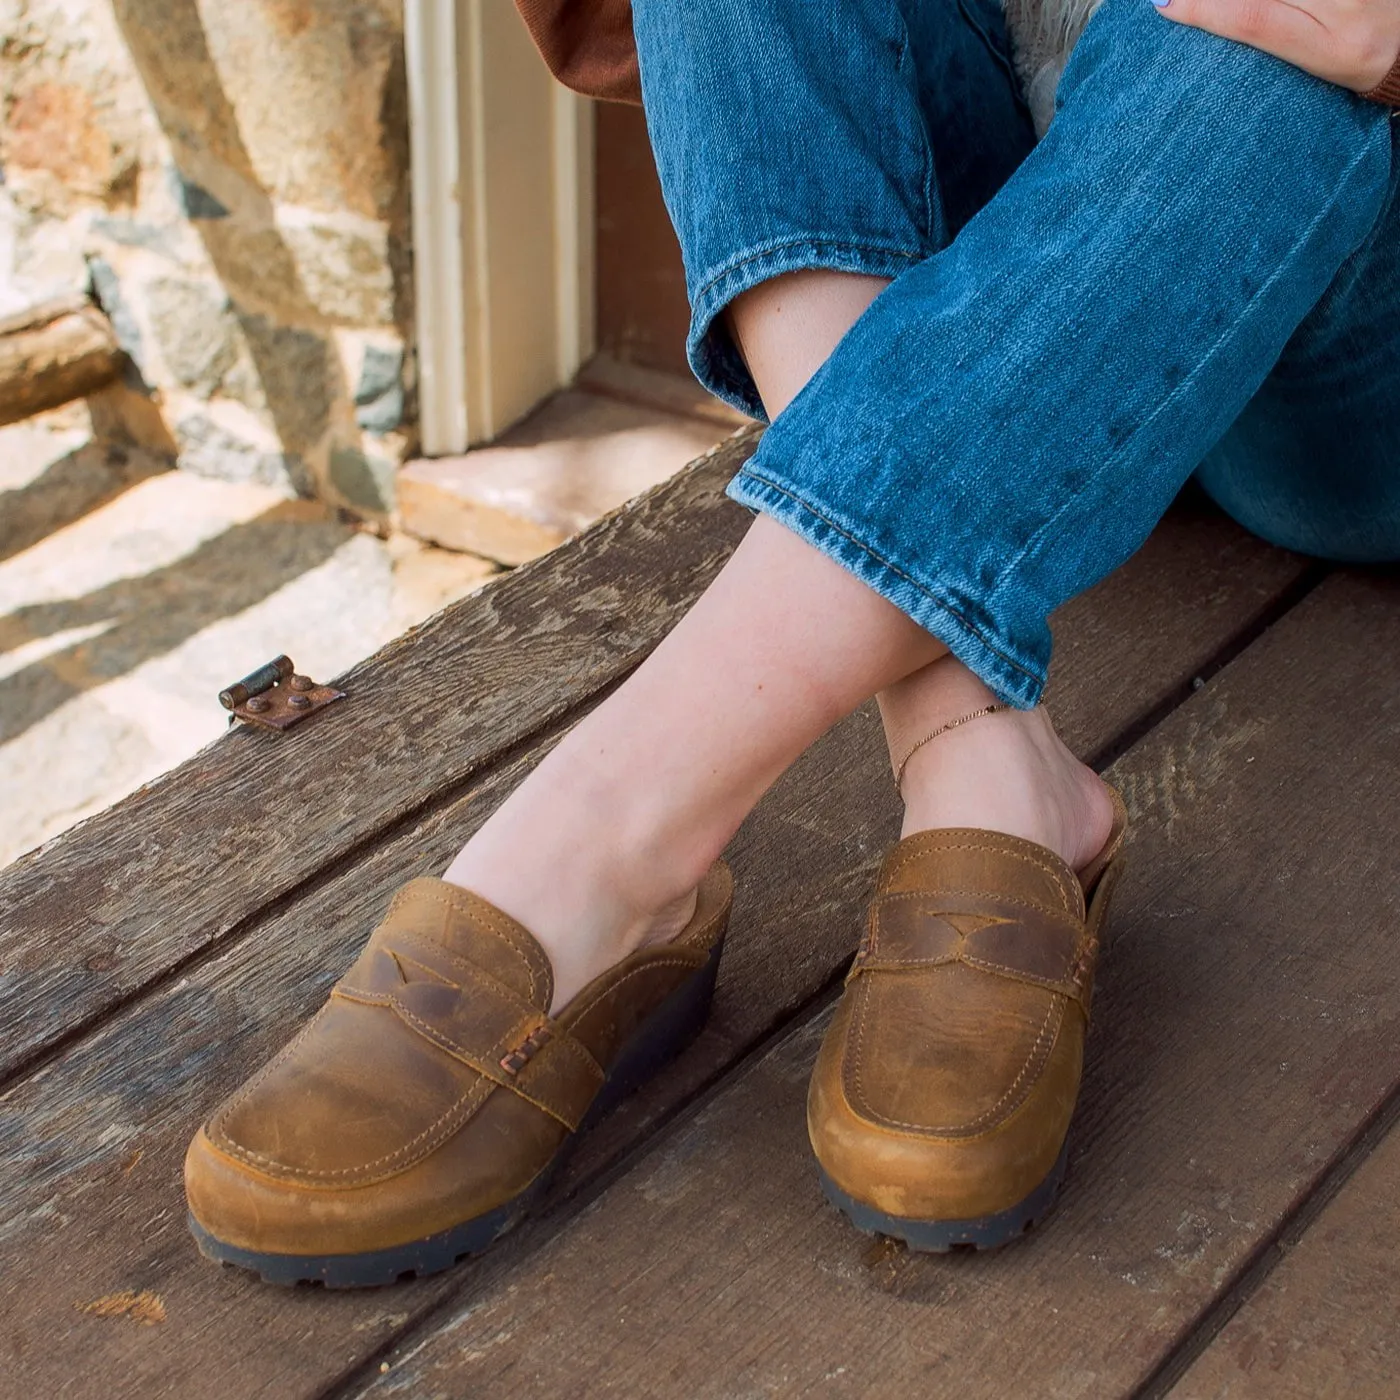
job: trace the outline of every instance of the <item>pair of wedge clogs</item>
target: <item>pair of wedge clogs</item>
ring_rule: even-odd
[[[733,895],[730,871],[718,862],[701,883],[695,916],[672,942],[636,952],[590,984],[553,1018],[550,960],[528,931],[481,898],[441,880],[416,879],[399,892],[362,954],[299,1036],[215,1112],[191,1143],[185,1165],[191,1228],[204,1254],[279,1281],[362,1287],[435,1272],[492,1243],[538,1199],[580,1133],[690,1041],[706,1019]],[[917,1249],[1002,1245],[1048,1212],[1063,1176],[1068,1127],[1078,1092],[1093,973],[1126,821],[1120,801],[1114,832],[1100,858],[1077,876],[1053,853],[1023,840],[972,829],[925,832],[898,843],[884,862],[863,940],[810,1082],[808,1127],[827,1195],[861,1228],[898,1237]]]

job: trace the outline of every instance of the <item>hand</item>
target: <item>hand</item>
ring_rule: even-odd
[[[1360,93],[1368,93],[1388,75],[1400,54],[1400,0],[1233,0],[1153,0],[1166,18],[1259,48],[1317,76]]]

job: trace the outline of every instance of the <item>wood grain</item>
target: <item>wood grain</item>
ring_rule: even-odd
[[[300,882],[328,869],[380,830],[431,803],[631,670],[659,640],[726,559],[745,528],[748,514],[722,497],[722,487],[752,449],[753,435],[741,435],[589,531],[586,537],[504,578],[397,639],[339,680],[350,699],[284,736],[240,727],[154,783],[0,872],[0,1081],[18,1065],[276,902]]]
[[[1393,1400],[1400,1391],[1400,1261],[1395,1244],[1400,1235],[1400,1132],[1391,1131],[1200,1358],[1171,1391],[1174,1400]]]
[[[434,873],[553,739],[549,732],[520,754],[267,911],[213,956],[134,1001],[0,1099],[0,1242],[26,1269],[0,1277],[0,1340],[13,1384],[37,1394],[76,1383],[71,1357],[80,1351],[91,1376],[121,1374],[142,1394],[182,1396],[216,1373],[231,1394],[315,1395],[447,1296],[471,1296],[491,1276],[471,1265],[439,1280],[372,1294],[277,1293],[198,1259],[184,1227],[179,1171],[184,1146],[200,1117],[281,1043],[352,957],[395,887],[415,874]],[[692,1051],[586,1139],[554,1197],[556,1213],[505,1246],[498,1260],[523,1259],[556,1228],[573,1193],[589,1190],[655,1127],[829,985],[853,947],[873,867],[897,831],[897,813],[878,728],[868,708],[815,745],[762,803],[730,849],[741,891],[711,1023]],[[1086,750],[1100,749],[1157,694],[1179,686],[1271,591],[1296,575],[1297,561],[1249,545],[1223,522],[1200,521],[1180,536],[1173,526],[1143,554],[1061,621],[1062,639],[1084,662],[1059,680],[1059,702]],[[128,1291],[161,1297],[168,1323],[136,1333],[75,1306]],[[1240,593],[1198,589],[1208,558],[1230,559],[1246,577]],[[1123,598],[1156,600],[1155,607],[1126,617]]]
[[[858,1235],[821,1198],[804,1136],[804,1086],[827,1012],[800,1025],[531,1257],[492,1263],[430,1338],[416,1337],[364,1386],[364,1395],[589,1394],[1111,1397],[1132,1395],[1400,1082],[1400,968],[1392,954],[1400,894],[1393,795],[1400,787],[1400,599],[1395,582],[1336,577],[1286,618],[1116,765],[1138,824],[1100,991],[1069,1186],[1058,1215],[1039,1235],[996,1256],[916,1257]]]
[[[622,677],[654,646],[728,557],[748,518],[720,494],[755,439],[745,434],[538,563],[521,569],[394,642],[342,678],[351,700],[284,737],[236,729],[172,773],[0,873],[0,1080],[169,971],[250,926],[304,881],[321,879],[387,828],[455,795],[505,754]],[[1131,563],[1058,614],[1050,703],[1068,743],[1091,755],[1173,694],[1295,587],[1308,566],[1294,556],[1270,549],[1215,513],[1189,504],[1171,513]]]
[[[97,306],[81,296],[47,302],[0,319],[0,427],[96,392],[118,378],[125,359],[109,321]]]

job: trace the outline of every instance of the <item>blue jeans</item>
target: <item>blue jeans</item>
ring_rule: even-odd
[[[1255,50],[1165,22],[1146,0],[1106,0],[1070,59],[1050,132],[1037,146],[1012,69],[996,0],[633,0],[645,103],[663,188],[683,249],[693,310],[690,363],[709,389],[760,417],[763,407],[719,313],[746,288],[799,267],[839,269],[893,279],[775,424],[729,490],[734,499],[780,520],[917,620],[1004,699],[1029,707],[1041,694],[1050,654],[1049,613],[1131,556],[1193,472],[1223,508],[1255,533],[1292,549],[1350,562],[1400,559],[1400,224],[1389,114]]]

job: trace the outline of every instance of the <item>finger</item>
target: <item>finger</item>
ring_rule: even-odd
[[[1354,58],[1317,16],[1284,0],[1153,0],[1162,15],[1172,21],[1255,47],[1327,80],[1350,86],[1353,80]]]

